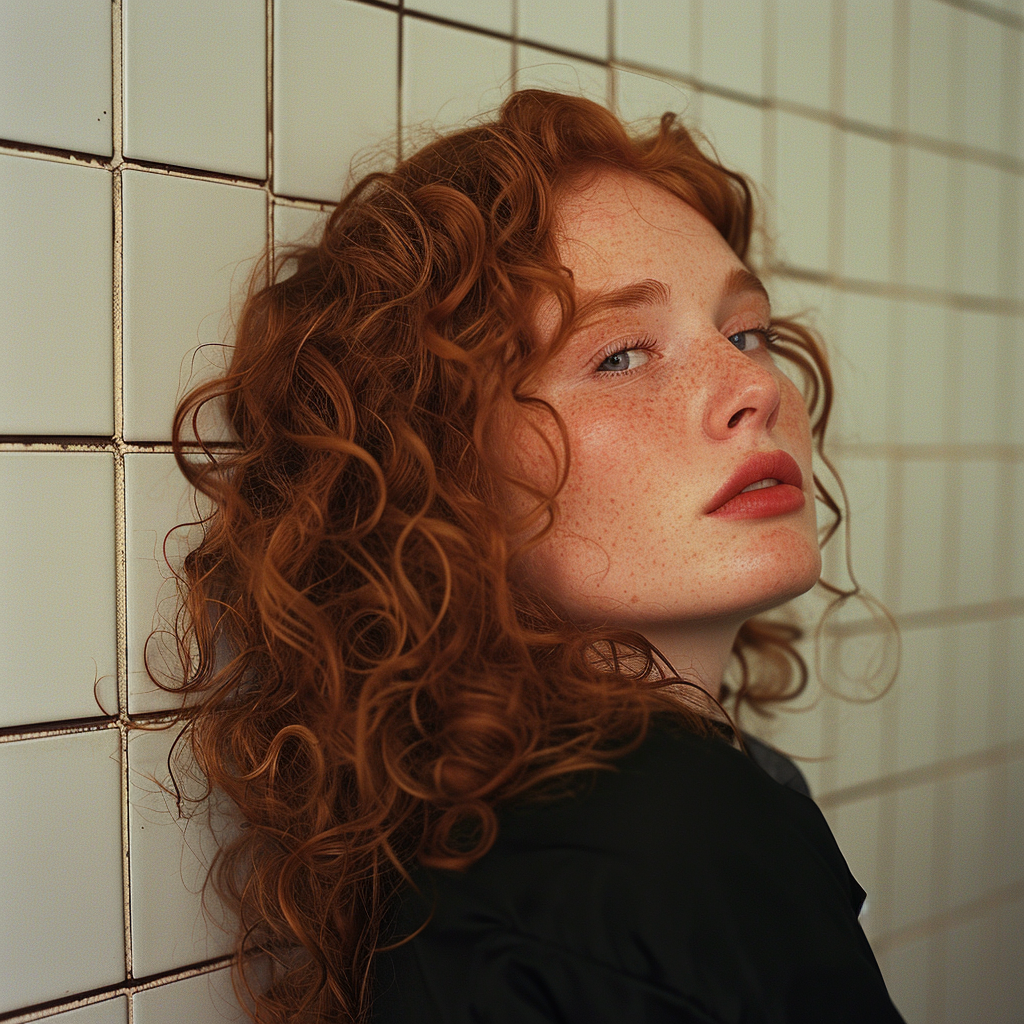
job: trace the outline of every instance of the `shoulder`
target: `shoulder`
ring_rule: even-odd
[[[560,993],[558,1000],[583,1000],[593,1013],[597,991],[614,984],[624,1002],[641,996],[688,1006],[696,1016],[668,1016],[674,1020],[746,1019],[747,1009],[762,1007],[750,1020],[787,1020],[785,1006],[809,992],[815,1010],[805,1019],[894,1020],[880,975],[856,915],[858,889],[819,809],[810,799],[776,782],[743,754],[720,741],[656,721],[643,743],[608,770],[594,773],[565,798],[503,809],[498,839],[491,851],[465,872],[424,872],[421,896],[406,906],[419,909],[404,921],[410,931],[432,914],[429,926],[400,955],[407,978],[413,970],[424,980],[447,974],[468,992],[498,992],[509,985]],[[834,1016],[833,998],[843,998],[854,1009],[863,996],[879,1013],[875,1016]]]

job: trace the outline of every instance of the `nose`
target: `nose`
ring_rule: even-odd
[[[747,432],[772,429],[778,417],[781,399],[781,391],[776,371],[764,361],[739,350],[720,333],[708,339],[709,348],[707,365],[709,373],[704,429],[708,436],[717,440],[726,440],[742,430]]]

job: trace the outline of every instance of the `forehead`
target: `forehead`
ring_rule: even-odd
[[[577,285],[614,283],[617,276],[644,277],[643,269],[652,271],[673,263],[689,277],[696,268],[727,270],[742,264],[716,229],[702,214],[663,188],[629,174],[615,171],[601,171],[562,195],[556,212],[556,242],[561,260],[573,271]]]

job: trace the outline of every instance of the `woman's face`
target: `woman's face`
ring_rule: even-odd
[[[554,405],[567,425],[571,459],[567,483],[558,498],[560,518],[555,531],[526,555],[517,573],[578,621],[630,627],[677,623],[736,624],[811,588],[820,574],[808,415],[799,391],[775,363],[767,345],[770,314],[767,295],[713,226],[695,210],[659,188],[631,176],[604,171],[590,183],[568,194],[559,205],[559,255],[573,275],[579,301],[602,297],[594,318],[545,366],[531,391]],[[540,438],[520,421],[506,440],[515,472],[544,488],[553,483],[552,460]],[[538,337],[550,341],[558,319],[554,302],[537,314]],[[733,498],[738,491],[765,479],[782,481]],[[535,420],[555,443],[558,439],[549,418]]]

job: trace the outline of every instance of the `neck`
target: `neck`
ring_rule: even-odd
[[[663,654],[679,677],[698,684],[716,700],[720,698],[723,676],[740,624],[714,625],[701,624],[693,626],[676,623],[644,624],[639,630]]]

